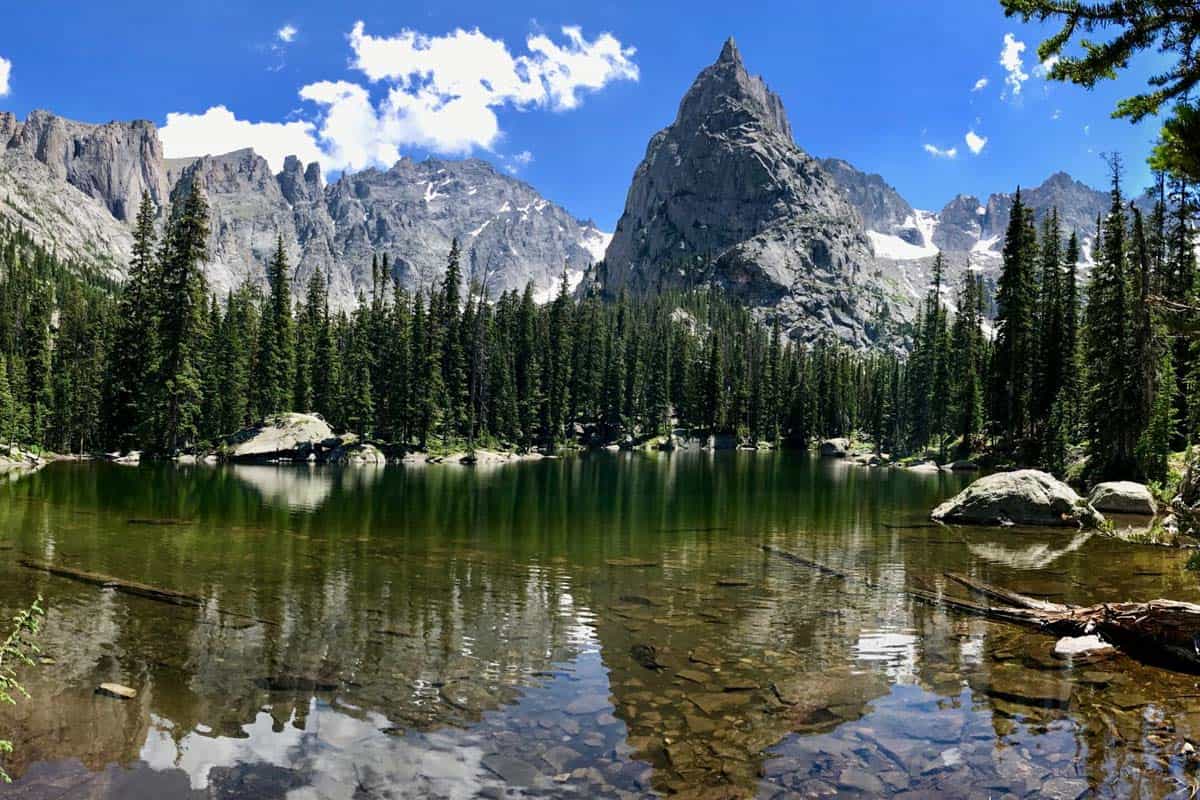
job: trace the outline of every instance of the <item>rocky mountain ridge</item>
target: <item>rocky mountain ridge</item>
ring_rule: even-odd
[[[632,179],[621,220],[611,238],[593,223],[576,219],[531,187],[481,160],[402,159],[388,169],[370,168],[326,183],[319,167],[289,157],[278,174],[252,149],[183,159],[164,159],[154,124],[144,121],[84,124],[34,110],[24,122],[0,111],[0,218],[25,227],[63,257],[99,265],[119,279],[131,246],[131,222],[143,191],[164,209],[173,195],[200,181],[212,207],[210,288],[221,294],[247,281],[265,284],[265,265],[281,235],[296,270],[297,295],[315,269],[328,273],[332,303],[345,308],[369,288],[371,255],[387,252],[397,281],[410,290],[429,285],[441,276],[452,239],[461,242],[466,275],[485,282],[491,295],[533,283],[540,301],[554,296],[566,271],[569,285],[614,296],[623,290],[641,293],[716,284],[756,308],[778,314],[792,338],[809,341],[830,334],[857,347],[902,345],[903,327],[927,292],[934,255],[943,252],[950,288],[969,266],[994,285],[1013,198],[1010,193],[956,196],[937,212],[915,208],[880,175],[863,172],[841,158],[816,159],[797,145],[783,104],[760,77],[749,74],[734,41],[727,41],[716,61],[702,70],[680,102],[674,121],[652,137]],[[1056,206],[1065,231],[1079,230],[1084,249],[1080,270],[1087,271],[1094,219],[1108,208],[1108,196],[1061,173],[1021,193],[1039,216]]]
[[[941,251],[945,266],[946,300],[953,306],[953,295],[964,271],[970,268],[981,274],[990,294],[1000,273],[1004,235],[1009,223],[1015,193],[992,193],[985,202],[972,195],[959,194],[937,212],[916,209],[879,175],[860,171],[844,160],[830,158],[822,162],[863,218],[879,268],[896,282],[901,291],[895,298],[899,305],[915,306],[929,289],[935,255]],[[1064,235],[1073,231],[1079,234],[1082,253],[1077,268],[1083,278],[1091,267],[1091,248],[1097,217],[1107,212],[1110,202],[1109,194],[1090,187],[1059,171],[1037,186],[1020,188],[1023,202],[1032,208],[1038,222],[1052,209],[1057,209]]]
[[[266,265],[281,235],[295,268],[297,293],[315,269],[329,273],[331,303],[345,308],[369,287],[371,255],[388,253],[400,284],[411,290],[427,286],[443,274],[452,239],[458,238],[463,249],[465,274],[485,282],[491,295],[532,283],[541,298],[556,292],[564,271],[573,285],[603,252],[609,237],[590,221],[580,221],[524,183],[479,160],[402,159],[388,170],[368,169],[325,184],[319,166],[289,158],[278,175],[252,149],[186,159],[165,159],[153,123],[141,121],[89,125],[35,110],[24,122],[0,112],[0,217],[22,225],[66,258],[98,263],[119,278],[131,247],[131,224],[143,191],[163,210],[171,196],[199,180],[211,207],[210,263],[205,267],[212,291],[223,293],[249,280],[263,285]]]

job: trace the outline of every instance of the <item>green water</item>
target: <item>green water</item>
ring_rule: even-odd
[[[4,763],[17,780],[0,797],[39,798],[704,797],[797,797],[839,794],[969,796],[1188,796],[1195,777],[1182,743],[1200,733],[1200,685],[1195,678],[1143,666],[1121,655],[1067,661],[1053,657],[1053,638],[913,603],[905,586],[955,591],[943,574],[953,570],[1043,597],[1080,602],[1161,597],[1200,600],[1185,554],[1072,532],[950,529],[923,525],[928,509],[963,486],[967,478],[862,468],[791,454],[677,452],[672,454],[602,454],[476,469],[445,465],[342,470],[302,467],[186,467],[58,464],[0,487],[0,607],[7,618],[40,592],[49,609],[42,640],[48,663],[22,673],[33,699],[0,709],[0,732],[17,746]],[[201,600],[201,608],[173,605],[30,569],[23,558],[169,589]],[[840,579],[763,552],[767,543],[850,574]],[[125,702],[93,693],[106,680],[131,686],[139,695]]]

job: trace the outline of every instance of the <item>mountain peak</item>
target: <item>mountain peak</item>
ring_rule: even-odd
[[[732,130],[748,122],[779,132],[794,146],[792,132],[780,98],[769,89],[761,77],[749,75],[733,37],[725,42],[718,60],[700,72],[681,102],[675,125],[687,127],[699,127],[700,120],[708,120],[708,127],[713,130]]]
[[[725,42],[716,63],[731,63],[740,64],[742,60],[734,38],[731,35]]]

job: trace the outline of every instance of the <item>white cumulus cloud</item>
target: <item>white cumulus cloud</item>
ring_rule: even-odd
[[[1046,60],[1041,62],[1034,68],[1033,73],[1035,76],[1043,79],[1048,77],[1050,72],[1053,68],[1060,60],[1060,56],[1056,55],[1052,55]]]
[[[0,97],[7,96],[10,92],[11,61],[0,56]]]
[[[286,153],[320,162],[325,170],[356,170],[372,164],[389,165],[398,159],[402,148],[415,147],[442,154],[465,155],[477,149],[493,150],[503,136],[497,112],[502,109],[567,111],[578,107],[586,94],[619,80],[639,80],[634,51],[606,32],[588,40],[578,26],[564,26],[558,41],[543,33],[531,34],[525,41],[526,52],[514,55],[503,40],[491,38],[478,30],[456,30],[443,36],[430,36],[407,29],[393,36],[369,36],[360,20],[347,36],[352,53],[350,64],[366,81],[321,81],[302,86],[298,95],[316,108],[307,118],[282,123],[239,120],[224,106],[216,106],[201,114],[170,114],[161,134],[168,154],[195,155],[253,146],[277,168]],[[289,25],[277,31],[277,38],[286,43],[299,32]]]
[[[1000,55],[999,62],[1006,72],[1005,82],[1014,96],[1020,94],[1022,84],[1030,77],[1024,70],[1022,54],[1026,48],[1025,43],[1019,40],[1011,33],[1005,33],[1003,40],[1003,45]]]
[[[931,144],[925,143],[923,148],[927,153],[936,158],[953,159],[957,158],[957,148],[951,147],[947,149],[943,149]]]
[[[297,28],[290,24],[284,24],[276,33],[277,38],[282,42],[287,43],[291,43],[299,32]]]
[[[972,154],[977,155],[983,150],[989,138],[981,136],[971,130],[966,133],[964,138],[968,148]]]
[[[327,160],[315,142],[316,129],[313,123],[305,121],[293,121],[284,123],[266,122],[255,122],[239,119],[226,106],[214,106],[201,114],[169,113],[165,124],[159,132],[166,157],[171,158],[221,154],[248,147],[252,148],[266,159],[274,171],[280,170],[287,155],[295,155],[305,162]]]
[[[382,120],[398,143],[419,145],[443,153],[464,153],[476,148],[491,149],[500,134],[496,108],[548,107],[560,111],[577,108],[583,92],[598,90],[614,80],[638,80],[638,67],[631,61],[636,50],[624,46],[608,32],[588,41],[577,26],[562,27],[565,42],[559,45],[543,34],[532,35],[526,40],[527,55],[513,56],[503,41],[490,38],[477,29],[469,31],[459,29],[447,35],[430,37],[408,29],[388,38],[368,35],[361,21],[356,23],[349,37],[354,56],[351,64],[373,82],[387,82],[391,87],[380,111]]]
[[[985,88],[986,88],[989,83],[989,79],[986,77],[980,77],[975,83],[971,91],[976,92],[980,91]]]
[[[522,166],[526,166],[534,161],[534,157],[531,151],[525,150],[513,155],[513,161]]]

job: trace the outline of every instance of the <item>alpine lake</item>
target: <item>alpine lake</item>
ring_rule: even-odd
[[[0,485],[0,609],[6,621],[41,594],[47,611],[39,641],[43,663],[18,672],[30,698],[0,707],[0,733],[15,749],[0,762],[14,779],[0,798],[601,798],[996,797],[1192,797],[1200,778],[1190,743],[1200,739],[1200,679],[1137,662],[1118,652],[1057,657],[1054,637],[916,602],[906,586],[966,596],[945,574],[954,571],[1037,597],[1079,603],[1163,597],[1200,602],[1200,582],[1183,553],[1079,531],[943,527],[926,522],[929,509],[967,484],[972,476],[862,467],[800,453],[601,453],[489,466],[413,465],[366,468],[60,463]],[[185,604],[36,568],[40,563],[199,599]],[[105,681],[136,689],[132,700],[96,693]],[[780,557],[771,547],[817,562],[844,576]]]

